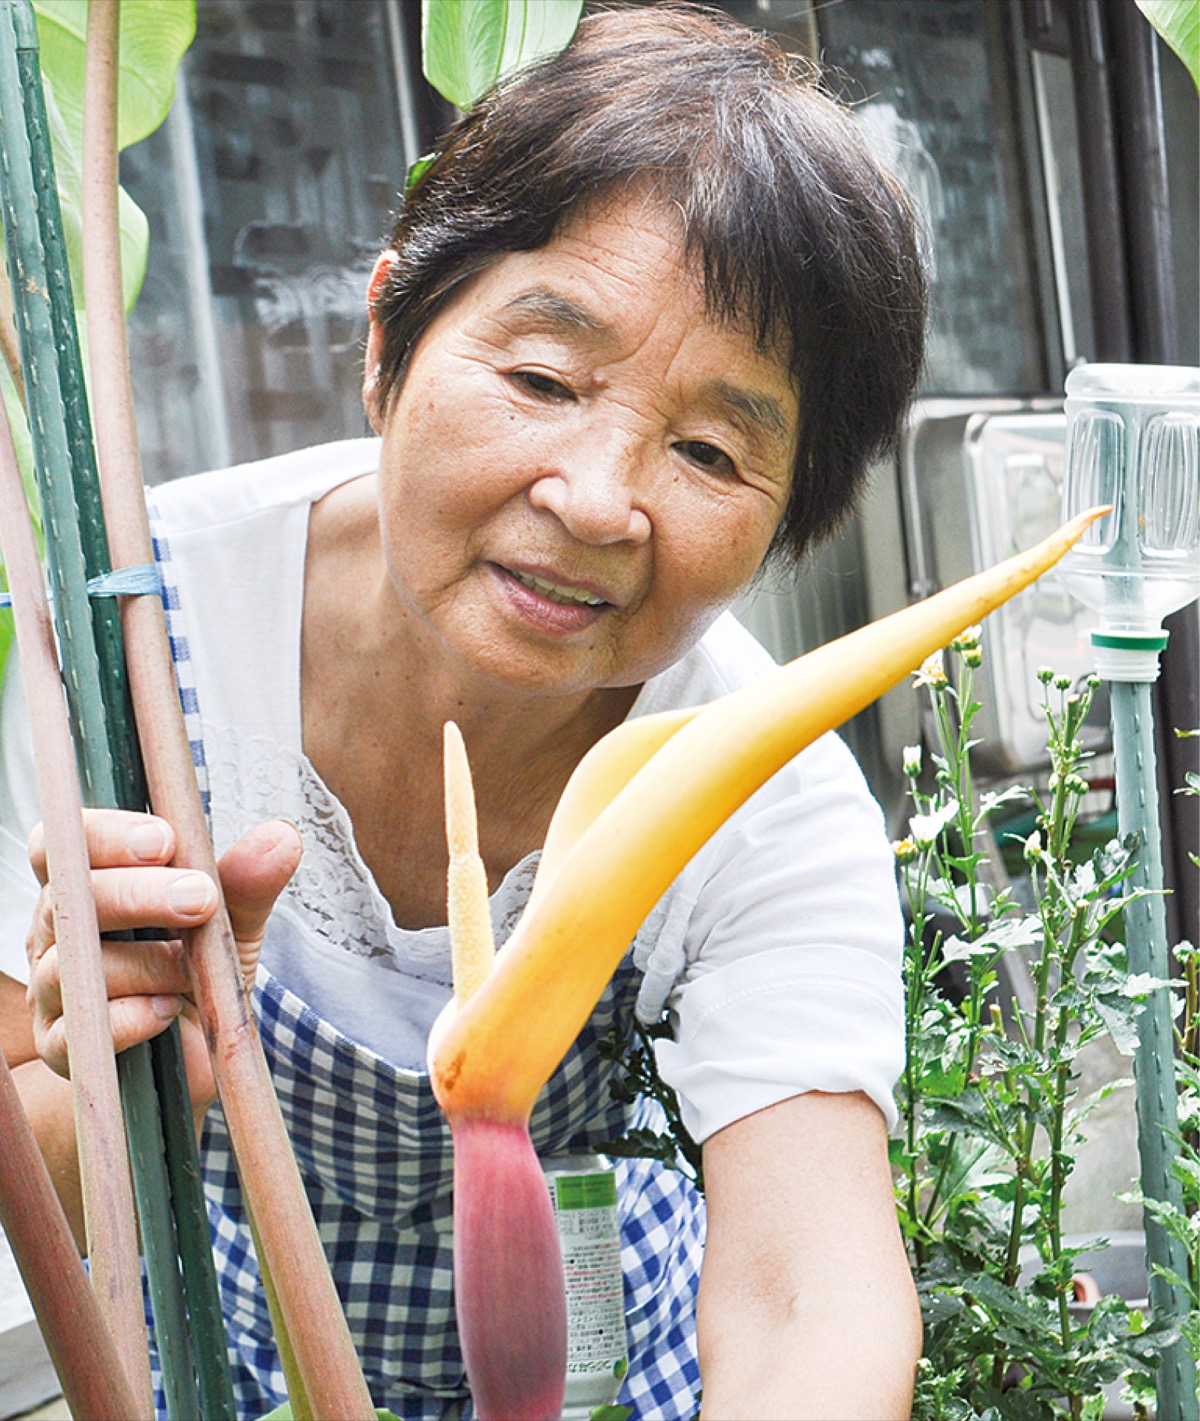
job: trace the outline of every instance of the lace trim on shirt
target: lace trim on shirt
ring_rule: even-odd
[[[212,789],[214,838],[218,854],[224,852],[251,826],[267,818],[288,818],[300,830],[305,848],[301,864],[282,898],[296,907],[296,917],[327,945],[358,956],[382,957],[429,966],[448,959],[448,934],[444,926],[411,931],[395,925],[390,908],[358,850],[348,812],[321,779],[306,757],[265,737],[243,736],[235,728],[205,726]],[[505,941],[518,921],[531,891],[539,853],[528,855],[511,870],[490,902],[497,941]]]

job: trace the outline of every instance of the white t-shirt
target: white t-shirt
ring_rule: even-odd
[[[903,928],[882,817],[843,742],[830,734],[805,751],[748,800],[680,874],[638,932],[633,954],[644,975],[637,1011],[647,1021],[669,1009],[676,1034],[658,1043],[659,1071],[679,1093],[685,1122],[699,1141],[736,1119],[806,1090],[865,1091],[894,1124],[892,1087],[904,1061],[900,965]],[[447,929],[400,929],[357,851],[349,818],[303,754],[300,707],[300,635],[307,526],[311,504],[335,486],[377,468],[377,441],[356,439],[176,482],[154,492],[178,584],[209,764],[217,852],[263,818],[286,817],[298,825],[306,843],[304,862],[274,913],[263,952],[264,967],[346,1034],[401,1066],[421,1066],[429,1024],[451,991]],[[19,672],[13,658],[0,701],[0,971],[25,981],[24,941],[37,888],[25,857],[25,839],[39,815]],[[677,664],[644,685],[630,716],[707,702],[772,670],[772,658],[727,614]],[[517,863],[491,901],[498,942],[508,937],[529,895],[538,855]]]

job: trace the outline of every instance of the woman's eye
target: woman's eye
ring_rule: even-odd
[[[515,372],[515,379],[529,391],[538,396],[554,400],[572,400],[574,396],[571,390],[555,378],[538,371],[523,370]]]
[[[682,441],[676,446],[685,457],[702,468],[715,472],[734,472],[734,464],[730,456],[718,447],[704,441],[690,440]]]

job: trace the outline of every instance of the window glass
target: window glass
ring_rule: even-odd
[[[131,354],[135,370],[144,467],[150,482],[364,432],[360,390],[366,277],[384,238],[406,167],[396,98],[396,19],[387,0],[287,0],[283,3],[204,0],[171,117],[154,136],[123,155],[123,180],[151,219],[150,270],[131,322]]]
[[[987,0],[845,0],[815,7],[822,57],[843,97],[855,105],[860,121],[914,195],[928,226],[928,253],[933,276],[933,314],[926,382],[926,393],[945,395],[1037,393],[1045,388],[1043,345],[1018,138],[1012,116],[1016,90],[1005,68],[1011,50],[1009,5]]]

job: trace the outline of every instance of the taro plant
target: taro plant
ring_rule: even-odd
[[[1045,788],[978,795],[971,778],[972,727],[981,707],[973,690],[983,651],[974,627],[951,643],[952,678],[940,653],[915,678],[931,704],[932,744],[928,765],[920,748],[905,750],[904,768],[913,809],[908,834],[894,846],[911,918],[906,954],[907,1053],[898,1095],[903,1125],[893,1147],[899,1212],[922,1305],[926,1339],[913,1412],[921,1421],[974,1416],[991,1418],[1100,1417],[1104,1387],[1124,1377],[1142,1400],[1160,1350],[1177,1334],[1146,1319],[1119,1297],[1105,1297],[1088,1311],[1072,1308],[1077,1255],[1063,1237],[1064,1198],[1089,1111],[1100,1098],[1080,1095],[1076,1067],[1080,1052],[1105,1032],[1125,1054],[1135,1046],[1139,1006],[1160,983],[1130,977],[1117,935],[1134,845],[1112,841],[1088,854],[1077,851],[1074,834],[1086,786],[1081,732],[1098,680],[1079,686],[1042,669],[1050,769]],[[1021,848],[1030,879],[1026,907],[1009,887],[991,887],[988,821],[1020,797],[1032,801],[1037,820]],[[1005,991],[999,965],[1006,953],[1021,953],[1030,963],[1031,992]]]

